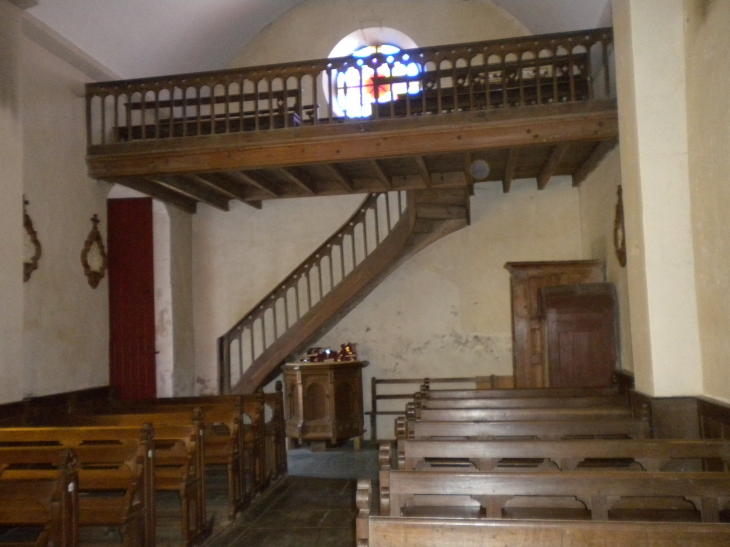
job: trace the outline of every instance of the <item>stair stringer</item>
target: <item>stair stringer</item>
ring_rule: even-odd
[[[451,218],[433,222],[433,227],[429,233],[413,233],[418,218],[416,192],[408,192],[406,209],[396,225],[384,240],[334,288],[326,294],[283,334],[260,354],[231,389],[231,393],[252,393],[278,375],[280,366],[292,355],[298,353],[323,336],[353,309],[389,275],[411,257],[435,241],[467,225],[468,214],[461,218]],[[468,211],[468,194],[464,203]]]

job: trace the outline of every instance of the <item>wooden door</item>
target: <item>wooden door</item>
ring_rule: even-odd
[[[515,388],[533,388],[546,387],[547,373],[543,321],[539,315],[539,292],[543,287],[575,284],[580,283],[597,283],[605,281],[603,265],[600,261],[586,260],[588,261],[566,261],[507,263],[505,267],[510,273],[513,341],[513,359]]]
[[[152,398],[156,396],[156,358],[155,344],[152,200],[148,198],[108,199],[108,221],[110,325],[110,385],[116,389],[122,399]]]
[[[610,387],[617,360],[616,339],[616,317],[615,300],[611,283],[544,288],[542,294],[546,326],[549,383],[550,387]]]

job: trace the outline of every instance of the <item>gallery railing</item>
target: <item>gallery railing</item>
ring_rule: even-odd
[[[140,79],[86,84],[87,131],[89,146],[137,140],[151,140],[294,128],[302,126],[353,122],[362,123],[364,119],[399,118],[531,105],[609,98],[615,95],[613,68],[613,34],[610,28],[402,50],[392,54],[383,53]]]

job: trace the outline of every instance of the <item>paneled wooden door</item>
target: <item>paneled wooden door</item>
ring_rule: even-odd
[[[600,283],[542,288],[543,305],[545,309],[549,380],[550,387],[610,387],[617,362],[616,313],[614,292],[611,283]]]
[[[123,399],[152,398],[156,396],[156,384],[153,244],[152,200],[148,198],[108,199],[109,294],[110,302],[110,384]]]

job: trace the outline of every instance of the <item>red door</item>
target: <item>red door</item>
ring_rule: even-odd
[[[108,199],[108,242],[110,310],[110,384],[122,399],[152,398],[156,396],[153,250],[152,214],[152,200],[148,198]]]

